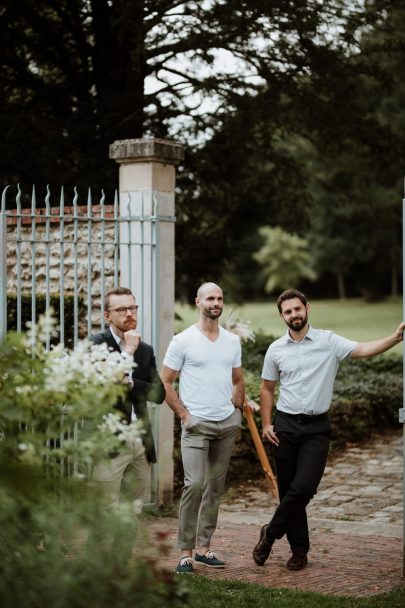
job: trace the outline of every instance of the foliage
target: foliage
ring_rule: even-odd
[[[250,326],[250,322],[248,321],[241,320],[233,314],[232,310],[231,313],[227,318],[221,325],[228,331],[240,337],[240,340],[242,344],[248,341],[253,342],[255,341],[255,335]]]
[[[234,301],[263,297],[258,264],[251,256],[260,246],[259,227],[269,224],[308,239],[318,275],[318,294],[324,297],[326,288],[331,296],[363,296],[370,300],[379,298],[382,294],[398,292],[401,233],[402,159],[404,146],[404,88],[400,73],[404,58],[403,25],[405,10],[403,0],[388,2],[383,0],[362,5],[328,3],[329,23],[325,28],[314,20],[317,37],[305,32],[300,39],[301,62],[283,77],[270,61],[267,70],[263,70],[265,82],[256,95],[236,100],[235,111],[223,117],[221,128],[203,148],[194,154],[179,182],[183,192],[180,198],[178,267],[183,269],[177,287],[179,296],[192,298],[192,281],[207,279],[207,268],[216,281],[225,284]],[[338,4],[345,14],[338,27],[332,27],[338,20]],[[201,240],[217,244],[201,252]]]
[[[64,318],[64,333],[66,346],[73,347],[74,337],[73,333],[74,327],[74,296],[65,294],[63,298]],[[7,296],[7,327],[8,331],[17,331],[17,318],[18,314],[17,307],[17,295],[9,293]],[[28,321],[31,321],[32,315],[32,294],[21,293],[21,329],[24,330]],[[35,322],[38,322],[39,317],[45,313],[46,307],[46,298],[45,294],[35,294],[35,305],[36,315]],[[50,293],[50,306],[53,310],[56,323],[59,325],[60,321],[60,295],[56,293]],[[85,310],[83,297],[78,297],[78,308],[79,324],[84,320]],[[56,338],[53,338],[53,342],[56,343]]]
[[[63,435],[81,419],[99,420],[111,410],[111,406],[125,390],[122,383],[118,383],[131,368],[133,363],[122,358],[119,353],[110,353],[105,345],[95,347],[86,341],[80,342],[73,351],[68,351],[60,344],[47,352],[45,345],[54,332],[54,322],[50,316],[40,318],[38,325],[33,325],[27,334],[8,334],[1,348],[1,367],[0,390],[1,402],[0,423],[2,460],[12,466],[21,462],[40,467],[45,458],[49,467],[58,463],[60,458],[72,455],[72,451],[87,463],[91,464],[92,450],[98,453],[101,448],[105,455],[117,445],[117,438],[109,432],[98,437],[99,442],[75,441],[68,438],[59,447],[49,451],[46,442]]]
[[[274,336],[265,334],[260,331],[255,333],[255,341],[243,343],[242,348],[242,356],[243,368],[259,376],[263,367],[264,357],[269,346],[277,338]]]
[[[107,158],[108,146],[116,139],[139,137],[148,132],[159,137],[166,135],[174,122],[184,138],[218,127],[218,117],[248,91],[254,94],[266,74],[273,78],[288,79],[307,62],[308,49],[301,41],[311,38],[328,17],[315,2],[302,2],[298,10],[283,3],[272,5],[262,0],[217,0],[201,3],[190,0],[139,0],[61,1],[56,4],[51,1],[4,0],[0,13],[2,35],[0,47],[2,69],[0,79],[2,149],[2,180],[10,182],[17,180],[30,183],[34,174],[42,186],[50,179],[67,184],[110,188],[115,170]],[[276,37],[280,41],[276,48],[272,41]],[[202,107],[208,96],[213,100]],[[224,54],[232,67],[223,60]]]
[[[89,483],[86,474],[95,459],[104,458],[117,449],[129,434],[134,440],[141,441],[138,428],[124,426],[111,413],[112,406],[125,389],[121,379],[132,368],[132,362],[103,348],[82,342],[71,352],[58,345],[48,352],[45,345],[54,325],[48,317],[42,319],[25,334],[9,334],[0,346],[0,546],[0,595],[3,608],[35,608],[46,605],[70,608],[104,607],[159,606],[182,593],[173,577],[155,570],[154,565],[141,559],[128,563],[128,543],[133,539],[137,517],[132,504],[123,503],[117,511],[109,511]],[[87,430],[82,428],[81,419],[87,421]],[[16,576],[24,581],[24,585],[16,584]],[[72,431],[75,427],[77,438],[73,440]]]
[[[361,360],[348,360],[341,365],[336,379],[331,411],[331,418],[333,434],[333,443],[335,447],[344,446],[347,442],[361,440],[368,437],[371,431],[398,426],[398,411],[402,407],[403,395],[402,368],[402,357],[393,355]]]
[[[316,278],[316,274],[313,268],[314,264],[308,246],[308,242],[304,239],[299,237],[295,234],[290,234],[284,231],[279,227],[274,228],[266,226],[259,229],[259,234],[264,238],[264,242],[260,249],[253,256],[259,263],[262,268],[262,273],[265,278],[265,284],[264,288],[267,293],[273,293],[276,289],[283,290],[293,286],[299,286],[303,279],[314,281]]]
[[[337,375],[330,412],[332,428],[332,449],[342,448],[347,443],[367,439],[373,431],[398,426],[398,411],[402,404],[402,357],[392,354],[363,360],[359,359],[347,360],[341,364]],[[258,404],[260,400],[260,376],[267,347],[277,338],[258,332],[255,336],[255,342],[244,342],[243,347],[243,362],[246,392]],[[261,470],[255,465],[249,466],[257,461],[249,431],[245,421],[242,424],[241,437],[231,460],[230,471],[230,479],[251,478]],[[259,431],[261,428],[260,413],[255,413],[255,418]],[[239,465],[243,462],[243,468]]]
[[[260,245],[259,227],[266,225],[276,226],[309,240],[318,276],[318,292],[372,298],[399,291],[400,207],[404,134],[403,34],[405,9],[403,0],[348,3],[338,0],[325,3],[303,0],[297,4],[259,0],[216,0],[200,3],[190,0],[119,0],[92,2],[5,0],[1,6],[0,75],[1,178],[3,183],[21,181],[26,190],[34,176],[40,188],[50,181],[52,186],[104,187],[108,195],[115,185],[116,169],[106,156],[113,140],[147,135],[174,136],[188,145],[186,159],[179,171],[177,206],[177,296],[192,302],[196,285],[208,279],[224,284],[235,301],[264,295],[258,263],[251,258]]]
[[[0,595],[3,608],[37,608],[41,606],[57,606],[61,608],[106,608],[113,605],[119,608],[137,607],[146,608],[157,608],[183,595],[181,583],[168,573],[160,571],[152,563],[140,558],[129,565],[123,558],[126,554],[126,538],[132,534],[134,517],[132,512],[109,513],[91,492],[86,490],[82,482],[76,482],[77,486],[69,485],[69,494],[74,510],[70,510],[50,493],[40,485],[40,481],[32,470],[22,468],[14,472],[14,479],[5,480],[3,474],[0,492]],[[102,539],[106,535],[114,534],[114,552]],[[16,580],[21,577],[25,584],[17,584]]]

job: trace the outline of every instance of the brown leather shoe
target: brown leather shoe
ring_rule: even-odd
[[[297,548],[296,550],[292,550],[293,555],[288,561],[286,565],[289,570],[300,570],[304,568],[308,563],[307,554]]]
[[[270,525],[266,524],[261,529],[259,540],[257,544],[253,550],[253,559],[257,565],[263,566],[270,555],[274,539],[267,538],[267,530]]]

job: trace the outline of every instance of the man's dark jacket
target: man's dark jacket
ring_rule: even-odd
[[[148,461],[154,463],[157,461],[156,454],[150,421],[147,408],[147,401],[161,404],[165,398],[165,389],[157,371],[154,352],[151,346],[141,341],[137,349],[134,354],[134,360],[136,364],[132,374],[133,387],[128,391],[127,398],[116,403],[114,407],[123,413],[128,423],[131,423],[132,406],[136,415],[137,419],[141,421],[144,429],[143,440],[146,456]],[[106,342],[110,350],[114,350],[120,352],[120,348],[114,338],[110,330],[109,328],[104,332],[90,337],[91,342],[95,344],[100,344]]]

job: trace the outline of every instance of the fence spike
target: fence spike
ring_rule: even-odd
[[[35,186],[34,184],[32,188],[31,207],[31,212],[33,216],[35,214],[36,206],[36,193]]]
[[[89,186],[88,190],[87,203],[87,213],[89,218],[91,217],[92,213],[91,214],[92,208],[92,198],[91,189]]]
[[[19,182],[18,184],[17,182],[17,190],[16,203],[16,207],[18,215],[22,214],[21,213],[21,199],[22,193]]]
[[[5,213],[6,209],[6,193],[9,188],[10,188],[10,185],[7,185],[3,190],[2,194],[1,203],[1,212],[4,213]]]
[[[60,216],[63,216],[64,212],[64,188],[62,184],[61,188],[60,197]]]
[[[49,184],[47,184],[46,189],[47,193],[45,197],[45,201],[46,213],[48,216],[50,212],[50,189]]]
[[[77,211],[78,193],[76,185],[73,190],[74,190],[73,204],[74,210],[74,217],[78,217],[77,214],[78,209]]]

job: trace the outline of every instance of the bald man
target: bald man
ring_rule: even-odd
[[[195,561],[205,566],[222,569],[226,564],[211,551],[211,538],[216,528],[220,499],[223,492],[232,449],[241,423],[244,394],[244,384],[241,363],[241,347],[239,337],[220,327],[219,320],[223,310],[223,294],[221,288],[213,283],[205,283],[199,287],[195,301],[199,314],[199,321],[174,337],[170,343],[163,362],[161,376],[166,392],[166,402],[181,419],[182,430],[181,447],[184,472],[184,485],[180,504],[178,545],[181,553],[176,569],[178,573],[193,573],[192,553],[195,548]],[[180,375],[179,396],[172,386]]]

